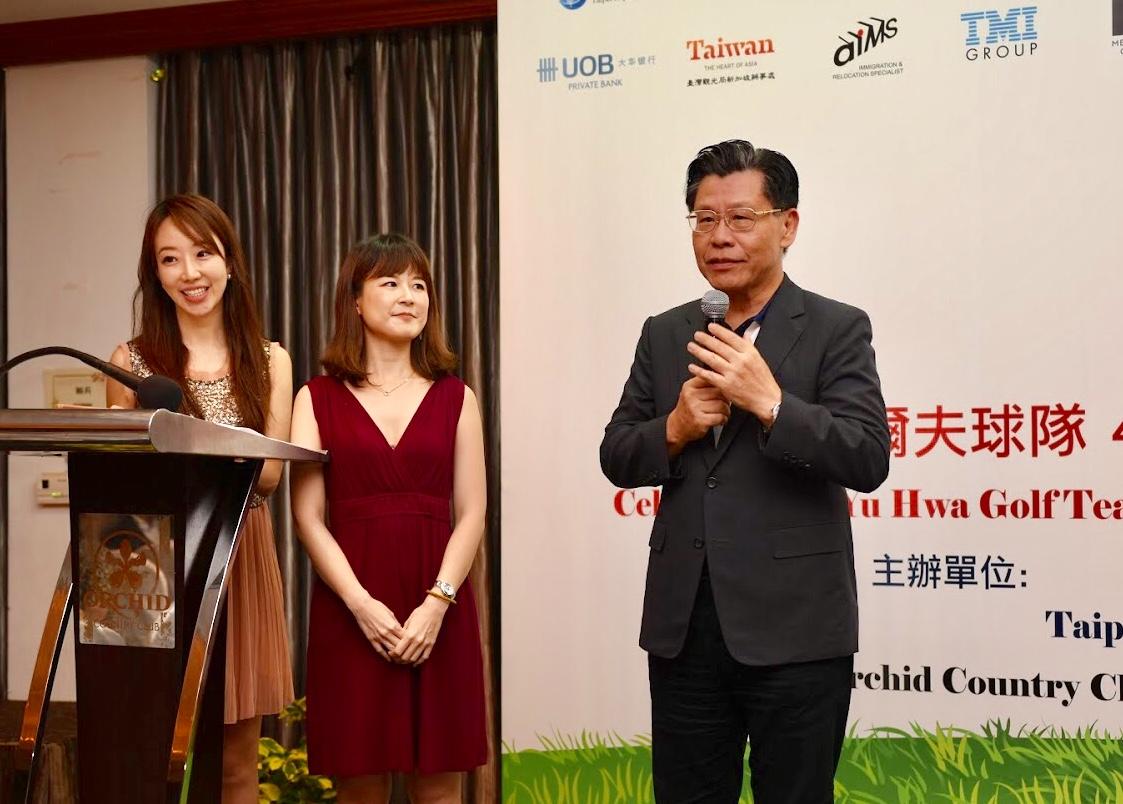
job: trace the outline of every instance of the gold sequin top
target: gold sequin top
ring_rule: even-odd
[[[206,421],[233,426],[243,426],[244,422],[237,407],[230,382],[230,375],[211,380],[200,380],[187,378],[186,382]],[[127,343],[132,372],[143,379],[153,373],[144,360],[134,342]],[[265,499],[254,493],[250,502],[250,507],[258,507]],[[267,363],[270,357],[270,343],[264,340],[264,347]]]

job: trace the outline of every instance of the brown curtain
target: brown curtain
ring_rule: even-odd
[[[487,23],[172,54],[161,60],[167,72],[160,85],[157,169],[158,195],[190,191],[210,196],[230,214],[246,247],[267,336],[281,342],[293,355],[295,388],[319,373],[318,357],[330,334],[333,290],[343,252],[354,242],[376,232],[399,231],[416,238],[431,256],[438,295],[451,342],[461,357],[461,376],[476,391],[484,411],[489,478],[488,530],[471,578],[479,596],[488,693],[491,764],[470,776],[465,800],[482,804],[498,801],[497,687],[499,498],[498,341],[498,235],[495,24]],[[298,694],[303,690],[310,571],[289,517],[287,485],[282,484],[272,501],[287,602]]]

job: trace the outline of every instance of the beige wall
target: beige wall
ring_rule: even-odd
[[[66,345],[107,358],[115,345],[128,337],[137,253],[146,213],[154,196],[153,130],[155,98],[146,57],[16,68],[7,70],[8,262],[8,335],[10,356],[44,345]],[[37,507],[33,492],[40,473],[65,468],[63,459],[17,455],[10,460],[9,499],[9,614],[8,677],[11,698],[25,697],[47,607],[68,539],[68,509]],[[10,376],[11,407],[43,407],[43,369],[80,365],[65,359],[42,358],[15,369]],[[72,648],[68,643],[56,685],[55,699],[74,699]]]

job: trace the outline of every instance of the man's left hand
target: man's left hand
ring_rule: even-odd
[[[702,378],[721,391],[728,401],[754,415],[768,428],[772,423],[771,410],[781,399],[781,390],[765,361],[751,340],[740,336],[731,330],[716,324],[708,324],[708,332],[695,332],[694,342],[688,344],[687,350],[704,365],[689,364],[689,370],[694,376]]]

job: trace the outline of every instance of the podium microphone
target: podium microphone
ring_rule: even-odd
[[[44,355],[62,355],[71,357],[80,361],[136,392],[139,407],[143,409],[166,409],[177,412],[182,402],[182,389],[173,379],[159,375],[151,375],[143,379],[134,374],[108,362],[72,348],[59,346],[49,346],[22,353],[0,365],[0,375],[6,374],[10,369],[24,362]]]
[[[730,299],[725,292],[715,289],[710,289],[701,298],[700,305],[707,325],[713,323],[729,328],[726,322],[726,317],[730,304]]]

